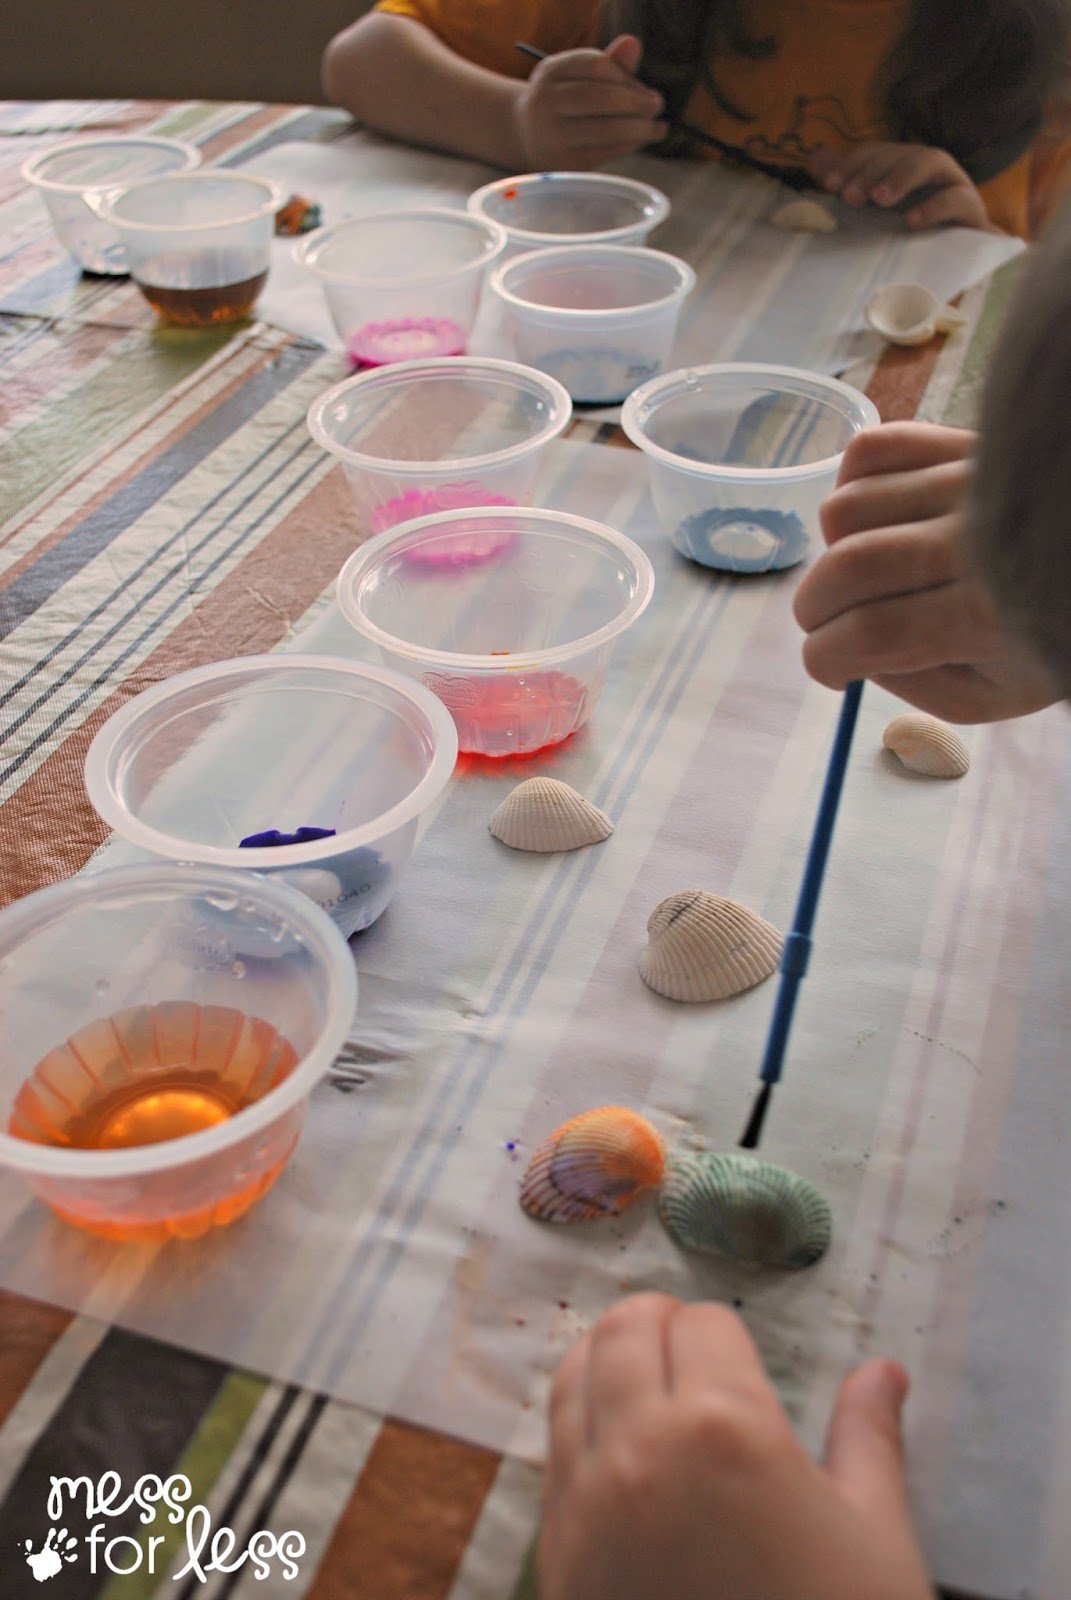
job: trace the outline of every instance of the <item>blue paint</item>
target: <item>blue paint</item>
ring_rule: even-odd
[[[337,831],[332,828],[322,828],[314,826],[303,826],[290,833],[272,829],[246,836],[239,841],[239,848],[269,848],[304,843],[335,836]]]
[[[758,573],[788,568],[803,559],[809,547],[809,537],[800,517],[795,513],[748,507],[732,507],[695,513],[683,519],[673,534],[673,545],[684,555],[705,566],[742,573]]]
[[[580,404],[606,404],[623,401],[637,386],[662,372],[662,362],[648,360],[634,353],[578,348],[562,348],[540,356],[537,365],[565,386],[574,402]]]

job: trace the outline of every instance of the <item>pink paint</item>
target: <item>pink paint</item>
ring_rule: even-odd
[[[451,319],[423,318],[401,318],[366,324],[350,336],[346,349],[355,367],[377,367],[411,359],[463,355],[465,351],[465,331]]]
[[[516,543],[516,533],[508,529],[461,521],[442,530],[442,536],[433,543],[406,549],[405,560],[414,565],[455,570],[485,561]],[[410,490],[374,508],[370,520],[373,532],[378,533],[410,519],[471,506],[514,506],[516,502],[506,497],[490,494],[477,483],[455,482],[424,489]]]

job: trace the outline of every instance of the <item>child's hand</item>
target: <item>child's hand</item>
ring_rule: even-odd
[[[837,488],[821,507],[822,530],[829,547],[801,580],[794,599],[795,617],[808,636],[803,647],[804,665],[817,681],[836,689],[857,678],[868,678],[921,709],[954,722],[977,723],[1027,714],[1054,702],[1059,695],[1032,656],[1007,633],[971,559],[966,523],[974,433],[919,423],[894,423],[859,434],[845,450]]]
[[[992,231],[982,197],[968,175],[949,153],[935,147],[886,141],[865,141],[840,154],[820,147],[808,159],[808,169],[819,184],[851,206],[860,207],[868,203],[884,208],[896,207],[919,190],[926,193],[904,213],[903,220],[912,229],[954,224]]]
[[[605,50],[577,49],[550,56],[537,64],[516,102],[514,113],[520,142],[531,170],[590,169],[633,152],[666,136],[666,124],[657,120],[663,108],[662,97],[635,78],[642,46],[633,35],[620,35]]]
[[[671,1595],[678,1600],[771,1600],[771,1596],[820,1596],[827,1600],[934,1600],[910,1521],[903,1475],[900,1412],[908,1381],[901,1368],[880,1361],[868,1363],[844,1383],[834,1407],[823,1468],[810,1459],[796,1439],[742,1321],[728,1308],[644,1294],[619,1303],[567,1354],[558,1372],[551,1399],[550,1448],[540,1548],[542,1600],[646,1600]]]

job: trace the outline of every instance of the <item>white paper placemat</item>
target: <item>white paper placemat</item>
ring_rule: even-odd
[[[1,1181],[0,1283],[213,1355],[531,1459],[539,1455],[549,1374],[575,1335],[624,1291],[651,1288],[738,1303],[808,1444],[818,1448],[835,1383],[864,1354],[901,1358],[915,1378],[908,1423],[913,1481],[934,1570],[943,1582],[1002,1596],[1067,1593],[1071,1565],[1043,1571],[1043,1549],[1060,1550],[1061,1488],[1071,1480],[1071,1386],[1068,1369],[1071,1077],[1066,1070],[1071,771],[1065,711],[967,732],[973,769],[956,784],[912,779],[881,750],[881,729],[898,704],[867,687],[805,985],[763,1152],[815,1180],[834,1205],[835,1245],[818,1268],[793,1276],[756,1275],[676,1250],[645,1203],[618,1221],[565,1231],[530,1223],[515,1203],[524,1160],[562,1118],[612,1100],[646,1110],[674,1146],[733,1146],[746,1119],[774,994],[772,982],[723,1005],[680,1006],[648,992],[635,971],[649,911],[665,894],[697,887],[733,896],[785,927],[794,904],[839,700],[804,677],[790,602],[797,575],[725,579],[676,558],[654,522],[638,455],[562,442],[554,447],[541,499],[615,524],[648,549],[657,571],[655,602],[618,647],[605,695],[579,736],[535,763],[462,761],[386,914],[353,944],[362,994],[346,1073],[315,1090],[307,1133],[275,1189],[240,1222],[210,1238],[161,1250],[110,1247],[65,1228],[8,1176]],[[567,779],[616,820],[606,844],[555,858],[510,853],[487,833],[488,816],[514,782],[539,770]],[[331,607],[293,643],[296,648],[365,653]]]

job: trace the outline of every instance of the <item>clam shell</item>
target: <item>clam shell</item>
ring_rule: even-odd
[[[890,283],[876,290],[865,303],[864,312],[867,322],[889,342],[909,347],[928,343],[938,332],[948,332],[967,321],[964,314],[938,300],[936,296],[922,285],[914,283]]]
[[[512,848],[544,853],[568,851],[605,840],[613,831],[613,823],[607,815],[589,802],[568,784],[552,778],[534,777],[521,783],[510,792],[494,812],[489,825],[492,835]]]
[[[648,944],[639,962],[640,975],[649,988],[673,1000],[696,1002],[724,999],[756,985],[778,969],[783,941],[779,932],[755,912],[731,900],[695,890],[671,895],[657,905],[647,921]]]
[[[832,1235],[832,1215],[827,1201],[808,1181],[797,1174],[742,1152],[689,1154],[673,1162],[666,1175],[658,1206],[663,1225],[677,1244],[686,1249],[725,1256],[754,1265],[796,1270],[812,1265],[827,1251]]]
[[[658,1187],[665,1172],[665,1145],[656,1128],[636,1112],[621,1106],[607,1106],[581,1114],[562,1125],[533,1155],[521,1184],[520,1201],[523,1210],[539,1221],[570,1224],[621,1213],[645,1190]]]
[[[893,719],[884,730],[883,745],[897,756],[903,765],[912,771],[930,777],[949,779],[961,777],[968,771],[970,764],[969,750],[962,738],[949,726],[928,714],[919,712],[903,714]]]
[[[837,219],[828,208],[811,199],[796,199],[785,203],[771,216],[770,221],[773,226],[785,231],[819,233],[836,231],[838,227]]]

